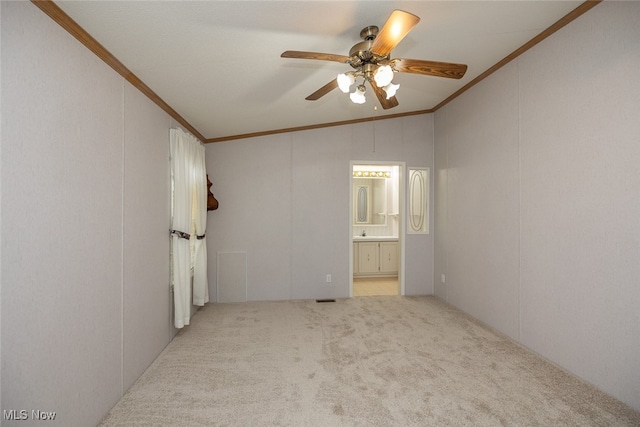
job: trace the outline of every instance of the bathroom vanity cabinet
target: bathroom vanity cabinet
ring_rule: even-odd
[[[353,245],[354,273],[355,276],[397,276],[398,272],[398,240],[364,240],[354,241]]]

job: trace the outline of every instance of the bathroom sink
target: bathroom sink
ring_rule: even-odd
[[[356,241],[365,241],[369,240],[374,241],[393,241],[398,240],[398,236],[366,236],[356,235],[358,236],[353,236],[353,240]]]

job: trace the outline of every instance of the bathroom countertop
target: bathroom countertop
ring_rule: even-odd
[[[353,240],[354,242],[361,241],[397,241],[399,237],[389,236],[353,236]]]

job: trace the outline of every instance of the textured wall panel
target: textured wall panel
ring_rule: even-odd
[[[218,252],[217,255],[217,301],[221,303],[242,302],[247,300],[247,252]]]

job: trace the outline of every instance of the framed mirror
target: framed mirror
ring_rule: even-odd
[[[412,168],[408,168],[407,213],[407,233],[412,234],[429,234],[429,168]]]
[[[355,224],[369,224],[370,222],[369,215],[370,211],[369,206],[369,186],[361,184],[356,184],[356,188],[355,195],[356,199],[355,204]]]
[[[387,179],[383,177],[369,178],[362,178],[358,177],[353,179],[353,195],[354,217],[353,219],[354,225],[386,225],[387,221],[387,215],[386,208],[387,204],[386,197],[387,190],[386,183]]]

